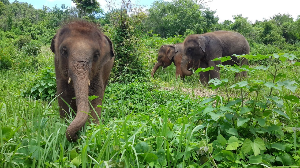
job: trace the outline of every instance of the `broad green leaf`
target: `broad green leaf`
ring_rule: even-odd
[[[212,70],[214,70],[214,68],[212,65],[211,67],[205,68],[199,68],[194,72],[197,73],[202,72],[206,72]]]
[[[228,139],[228,143],[232,143],[235,142],[239,143],[240,142],[237,137],[233,136],[232,136]]]
[[[271,148],[277,149],[278,150],[285,151],[285,145],[278,143],[273,143],[275,144],[271,144]]]
[[[210,98],[208,98],[204,100],[199,104],[203,105],[210,102],[214,101],[216,99]]]
[[[144,159],[147,163],[154,162],[158,160],[158,157],[153,153],[143,153],[145,154],[140,155],[144,157]]]
[[[294,65],[296,66],[300,66],[300,62],[295,62]]]
[[[281,87],[278,86],[271,82],[266,82],[264,85],[269,88],[272,89],[270,88],[274,88],[281,91],[282,90]]]
[[[78,166],[82,163],[81,159],[81,155],[79,155],[70,162],[73,163],[76,167],[80,167]]]
[[[231,128],[226,131],[226,132],[232,135],[238,136],[237,130],[235,128]]]
[[[70,153],[70,158],[73,159],[79,156],[78,152],[77,154],[75,147]]]
[[[299,98],[293,95],[287,95],[283,97],[285,99],[295,103],[299,103]]]
[[[264,120],[266,119],[260,118],[256,118],[256,119],[261,127],[265,126],[266,121]]]
[[[239,142],[240,142],[235,136],[231,136],[228,141],[228,146],[227,144],[226,150],[238,150],[236,149],[240,146]]]
[[[294,164],[294,160],[290,154],[286,153],[282,154],[281,156],[279,156],[281,159],[283,164],[286,165],[293,165]]]
[[[224,157],[233,162],[235,161],[235,157],[233,153],[231,151],[223,150],[222,151],[223,157]]]
[[[251,145],[252,143],[253,142],[249,139],[245,139],[245,140],[242,146],[241,150],[244,154],[248,154],[252,149]]]
[[[145,142],[142,141],[138,143],[135,147],[136,152],[139,153],[145,153],[149,152],[150,148],[148,144]]]
[[[287,80],[282,82],[277,82],[278,86],[282,86],[291,91],[294,93],[297,88],[296,84],[295,86],[296,82],[294,81]]]
[[[235,84],[229,87],[230,88],[242,88],[246,86],[248,86],[248,82],[246,81],[242,81],[240,82]]]
[[[238,117],[237,122],[237,126],[240,127],[241,126],[250,120],[250,118],[246,118]]]
[[[262,156],[261,155],[253,156],[253,155],[249,157],[249,163],[254,164],[262,163]]]
[[[244,114],[249,112],[253,109],[246,107],[242,107],[240,113],[240,114]]]
[[[290,119],[287,115],[286,113],[285,115],[285,113],[278,109],[272,109],[272,111],[276,112],[276,113],[285,117],[288,119]]]
[[[223,57],[219,57],[212,60],[213,61],[219,61],[224,62],[232,59],[231,56],[227,56]]]
[[[251,145],[253,151],[255,156],[259,155],[261,151],[261,150],[265,150],[266,149],[265,146],[264,141],[262,139],[258,138],[257,137]]]
[[[206,114],[211,112],[215,110],[214,106],[213,108],[212,105],[210,105],[208,106],[203,110],[203,114]]]
[[[235,142],[231,142],[233,143],[229,143],[226,148],[226,150],[237,150],[238,146],[239,148],[239,143]]]
[[[225,138],[220,134],[217,136],[217,139],[218,143],[219,143],[223,146],[225,146],[227,142]]]
[[[217,121],[219,118],[224,116],[224,113],[218,113],[210,112],[209,114],[214,121]]]
[[[233,112],[233,111],[230,107],[222,106],[220,108],[221,111],[228,112]]]

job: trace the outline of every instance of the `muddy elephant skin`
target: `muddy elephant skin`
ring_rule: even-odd
[[[220,78],[219,69],[216,65],[220,64],[220,61],[211,61],[218,57],[231,56],[232,59],[221,64],[226,65],[232,65],[236,64],[241,65],[248,64],[248,60],[244,58],[240,60],[236,57],[231,55],[235,54],[238,55],[249,54],[250,50],[249,44],[245,38],[240,34],[236,32],[226,31],[216,31],[212,32],[203,34],[196,34],[187,36],[184,41],[184,53],[181,64],[181,68],[183,75],[189,76],[192,75],[192,71],[189,71],[188,65],[192,62],[196,62],[201,68],[205,68],[213,66],[215,70],[211,70],[207,72],[200,72],[200,80],[202,84],[208,84],[209,79],[216,78]],[[237,76],[246,77],[248,73],[245,71],[240,74],[236,74],[236,78]]]
[[[67,129],[66,133],[66,137],[71,143],[78,139],[77,133],[84,125],[87,121],[89,114],[91,117],[91,121],[98,124],[101,113],[101,108],[96,106],[102,104],[104,93],[114,61],[114,55],[112,43],[109,38],[102,33],[94,24],[84,21],[72,21],[62,26],[53,38],[50,48],[55,55],[55,67],[59,108],[61,119],[71,115],[72,111],[69,107],[70,106],[76,114],[76,116]],[[91,101],[92,108],[87,97],[93,95],[98,96],[99,97]]]
[[[176,67],[176,79],[179,75],[182,79],[185,77],[182,73],[181,68],[181,62],[183,54],[183,43],[177,43],[179,44],[167,45],[162,45],[159,50],[158,53],[157,63],[154,66],[151,73],[151,76],[154,77],[154,75],[158,68],[161,66],[164,68],[170,66],[173,62]],[[191,68],[192,64],[188,64],[188,68]]]

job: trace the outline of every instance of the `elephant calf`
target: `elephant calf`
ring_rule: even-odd
[[[208,84],[209,78],[220,78],[219,69],[216,65],[220,64],[220,61],[211,61],[216,58],[227,56],[231,56],[231,60],[221,63],[227,65],[242,64],[248,64],[248,60],[244,58],[240,60],[232,54],[240,55],[245,54],[249,54],[250,48],[248,43],[244,36],[236,32],[226,31],[214,31],[216,32],[211,32],[203,34],[196,34],[187,36],[184,41],[184,53],[181,64],[181,68],[183,75],[190,76],[193,72],[188,70],[191,62],[195,62],[200,63],[198,67],[205,68],[213,66],[215,70],[211,70],[207,72],[200,72],[200,80],[202,84]],[[240,76],[247,77],[247,72],[242,72]],[[235,75],[238,76],[238,74]]]
[[[57,91],[60,115],[63,118],[70,115],[70,111],[69,106],[77,113],[75,118],[68,127],[66,133],[66,137],[70,142],[78,140],[77,132],[83,127],[87,120],[90,113],[92,117],[93,122],[99,123],[99,118],[101,114],[101,108],[97,106],[102,104],[104,93],[109,77],[114,61],[114,55],[112,43],[109,38],[102,33],[94,24],[84,21],[73,21],[61,27],[53,38],[50,48],[55,55],[55,67],[57,87]],[[92,108],[90,108],[88,97],[94,95],[99,97],[91,101]]]
[[[164,69],[172,64],[172,61],[176,67],[176,79],[179,75],[182,78],[184,78],[184,75],[182,74],[181,67],[181,62],[183,54],[183,43],[177,43],[179,44],[169,45],[162,45],[160,49],[159,50],[158,55],[157,62],[153,68],[151,75],[153,77],[155,73],[160,66],[163,66]],[[189,63],[188,68],[192,68],[192,64],[190,64]]]

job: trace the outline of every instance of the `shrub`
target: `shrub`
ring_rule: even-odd
[[[15,45],[20,49],[22,49],[22,47],[29,43],[31,41],[31,37],[26,35],[22,35],[15,41]]]
[[[4,50],[2,49],[0,49],[0,70],[6,69],[10,69],[12,66],[13,62],[10,58],[10,54]]]
[[[41,48],[42,44],[38,41],[36,40],[32,40],[31,42],[26,45],[22,47],[22,50],[28,55],[36,56],[41,52]]]
[[[34,99],[50,100],[53,98],[54,98],[56,91],[56,81],[54,69],[53,67],[48,67],[44,69],[37,75],[36,79],[32,85],[32,87],[28,88],[25,92],[21,93],[26,97],[30,97]]]

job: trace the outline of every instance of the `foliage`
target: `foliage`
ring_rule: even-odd
[[[12,67],[13,63],[11,59],[10,60],[10,56],[9,54],[5,49],[1,48],[0,49],[0,70],[9,69]]]
[[[300,19],[292,20],[289,15],[276,15],[268,20],[251,23],[241,16],[236,16],[233,21],[225,21],[219,24],[214,22],[214,12],[199,10],[201,22],[191,28],[183,28],[181,34],[164,31],[157,33],[147,23],[149,15],[141,10],[135,10],[124,6],[120,9],[116,9],[99,18],[94,18],[97,23],[102,23],[104,32],[112,39],[116,53],[116,62],[113,70],[112,81],[107,87],[102,107],[101,121],[100,125],[88,124],[79,133],[80,139],[75,143],[66,142],[65,132],[71,118],[65,122],[59,118],[58,105],[55,96],[55,80],[53,66],[53,58],[49,48],[49,44],[59,24],[78,15],[78,10],[66,7],[37,10],[27,3],[5,3],[5,9],[0,17],[0,167],[221,167],[296,167],[300,165],[299,140],[299,63],[300,50],[299,31]],[[174,77],[175,66],[172,65],[163,71],[159,71],[154,79],[146,78],[157,58],[157,51],[161,45],[179,43],[189,34],[200,33],[214,30],[210,26],[220,29],[233,30],[242,33],[249,41],[251,48],[251,55],[237,56],[249,58],[249,66],[221,66],[221,79],[210,80],[210,89],[204,87],[199,84],[199,75],[192,75],[183,81]],[[248,70],[248,78],[235,81],[233,73]],[[41,48],[33,58],[34,52],[30,50],[31,46]],[[169,15],[169,19],[179,18],[183,16]],[[173,1],[165,3],[184,3],[189,1]],[[187,19],[185,24],[189,25],[194,19]],[[200,89],[200,93],[207,92],[205,96],[198,96]],[[185,7],[179,5],[175,11]],[[156,9],[155,5],[148,10]],[[173,21],[177,24],[181,21]]]
[[[34,56],[38,55],[41,51],[41,46],[42,46],[40,42],[35,40],[30,41],[27,45],[26,45],[22,47],[22,51],[23,49],[27,55],[31,55]]]
[[[48,101],[54,98],[55,97],[56,89],[56,81],[54,69],[53,67],[47,67],[39,72],[35,78],[34,82],[31,85],[33,86],[29,87],[25,92],[24,90],[23,96],[32,98],[38,100],[36,99],[48,100]]]
[[[141,60],[138,56],[138,46],[139,48],[138,39],[141,32],[134,29],[134,25],[140,24],[138,15],[135,17],[129,17],[128,13],[132,9],[127,7],[125,1],[123,1],[123,6],[121,10],[117,10],[111,13],[111,22],[114,27],[111,31],[112,40],[114,45],[115,55],[115,64],[113,69],[112,74],[113,81],[120,82],[130,82],[134,80],[138,77],[145,77],[145,68]]]
[[[175,0],[170,2],[164,1],[155,1],[152,6],[149,10],[149,15],[146,21],[146,27],[148,31],[152,30],[156,34],[160,34],[161,37],[170,37],[176,35],[184,35],[187,29],[193,30],[195,32],[199,34],[214,30],[213,29],[214,25],[218,22],[218,18],[214,16],[214,12],[207,9],[202,13],[203,8],[202,5],[198,5],[195,1],[191,0]]]
[[[87,16],[87,14],[90,14],[94,12],[99,12],[97,13],[101,12],[100,7],[100,5],[98,1],[94,0],[72,0],[74,4],[75,3],[76,4],[76,8],[79,9],[80,13],[80,17],[85,16]]]

